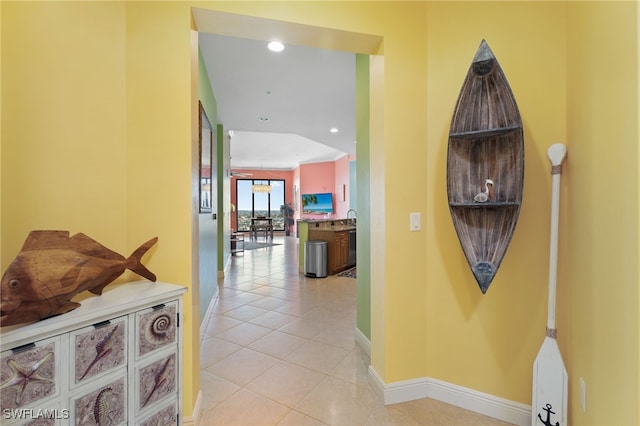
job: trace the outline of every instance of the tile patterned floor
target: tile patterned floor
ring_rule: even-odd
[[[275,237],[282,245],[248,251],[233,257],[232,265],[220,287],[219,297],[207,322],[206,334],[201,343],[201,387],[204,396],[202,424],[242,426],[257,425],[346,425],[502,425],[506,423],[430,399],[384,406],[367,383],[368,356],[354,342],[356,292],[354,279],[334,276],[320,279],[308,278],[298,272],[298,246],[296,237]]]

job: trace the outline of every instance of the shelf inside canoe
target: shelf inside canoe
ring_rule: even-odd
[[[517,126],[512,126],[508,127],[496,128],[485,130],[470,131],[453,133],[450,134],[449,137],[455,139],[482,139],[495,136],[506,135],[515,132],[522,131],[522,126],[521,125]]]
[[[480,203],[482,202],[477,202],[471,201],[473,202],[465,202],[459,203],[453,202],[449,203],[450,207],[455,208],[496,208],[515,207],[519,207],[521,203],[519,202],[486,202]]]
[[[458,204],[473,203],[474,197],[485,189],[485,183],[487,179],[492,180],[495,197],[495,202],[520,204],[522,197],[522,188],[524,169],[524,148],[522,144],[522,130],[513,133],[470,140],[451,138],[449,142],[447,174],[448,202],[452,205]]]

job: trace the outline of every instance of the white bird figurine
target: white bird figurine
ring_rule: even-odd
[[[482,203],[489,201],[495,201],[494,187],[493,189],[494,182],[490,179],[486,179],[485,184],[485,191],[479,193],[474,197],[474,201]]]

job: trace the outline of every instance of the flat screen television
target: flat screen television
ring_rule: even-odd
[[[312,194],[301,194],[302,208],[302,212],[308,214],[328,214],[334,212],[333,203],[333,197],[332,193],[316,193]]]

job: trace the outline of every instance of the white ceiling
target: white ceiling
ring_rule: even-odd
[[[355,155],[355,53],[288,45],[283,52],[275,53],[268,50],[265,41],[247,39],[199,32],[199,44],[217,104],[218,119],[226,131],[233,131],[231,142],[231,168],[236,169],[293,169],[300,164],[335,160],[347,154]],[[339,129],[338,133],[329,132],[332,127]]]

